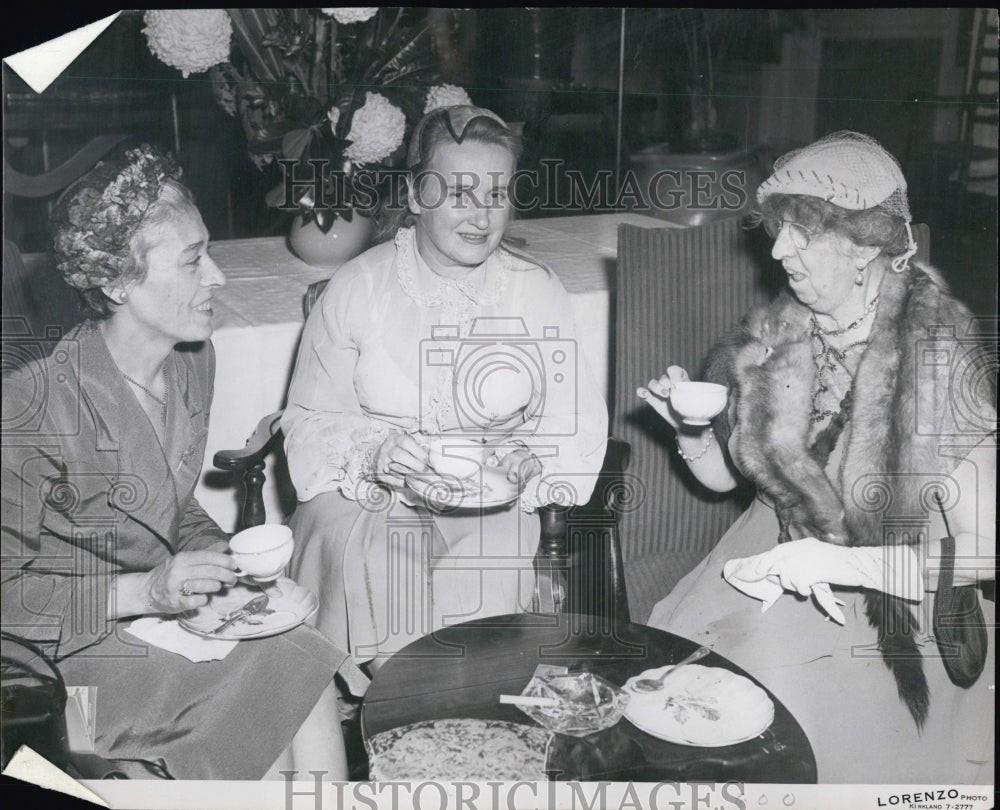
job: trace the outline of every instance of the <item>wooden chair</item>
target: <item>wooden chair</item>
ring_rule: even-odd
[[[536,612],[573,612],[599,617],[608,622],[630,621],[619,530],[619,516],[632,507],[632,492],[624,475],[630,456],[628,443],[612,438],[608,442],[605,459],[590,501],[584,505],[568,507],[550,506],[540,508],[541,538],[535,561],[538,584],[535,597]],[[243,489],[237,530],[264,523],[266,518],[263,500],[264,460],[271,451],[281,452],[280,410],[261,419],[243,449],[218,451],[212,459],[215,467],[237,474]],[[304,297],[303,307],[306,318],[326,286],[326,280],[311,284]]]

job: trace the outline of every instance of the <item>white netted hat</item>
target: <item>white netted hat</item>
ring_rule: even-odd
[[[906,181],[898,163],[874,138],[852,131],[840,131],[831,134],[803,148],[789,152],[776,160],[773,172],[757,189],[757,202],[761,203],[772,194],[797,194],[817,197],[848,210],[861,211],[881,205],[890,213],[901,218],[906,224],[909,241],[908,250],[893,261],[893,269],[900,271],[906,267],[908,260],[917,250],[909,224],[912,220],[908,202]]]

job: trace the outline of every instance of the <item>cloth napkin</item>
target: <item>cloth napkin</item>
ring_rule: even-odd
[[[236,640],[213,639],[197,635],[182,628],[177,621],[151,616],[137,619],[125,628],[128,632],[151,645],[182,656],[193,662],[203,662],[223,659],[240,643]]]

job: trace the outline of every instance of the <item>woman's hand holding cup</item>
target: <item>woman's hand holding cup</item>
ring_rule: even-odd
[[[236,564],[232,558],[223,551],[225,544],[218,544],[208,549],[193,551],[181,551],[161,563],[147,573],[147,603],[152,613],[173,614],[197,608],[207,603],[209,595],[234,584],[238,580],[235,572]]]
[[[666,421],[676,429],[681,421],[680,416],[672,408],[670,402],[670,394],[672,389],[677,383],[690,381],[687,371],[679,366],[673,365],[667,369],[666,373],[657,379],[651,379],[646,387],[637,388],[637,396],[645,401]]]

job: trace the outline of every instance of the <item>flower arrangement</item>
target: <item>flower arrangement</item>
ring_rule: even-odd
[[[446,104],[470,102],[465,91],[452,85],[437,85],[437,64],[424,11],[412,9],[379,7],[301,9],[297,8],[146,11],[144,31],[151,51],[164,62],[188,74],[209,71],[216,100],[225,111],[238,118],[247,139],[250,157],[261,170],[277,160],[299,163],[295,178],[311,178],[314,167],[323,171],[323,205],[317,205],[309,185],[296,183],[290,193],[283,180],[265,196],[269,205],[282,207],[290,200],[302,214],[327,232],[338,215],[350,220],[358,197],[350,192],[358,173],[396,167],[404,157],[407,130],[427,111]]]

